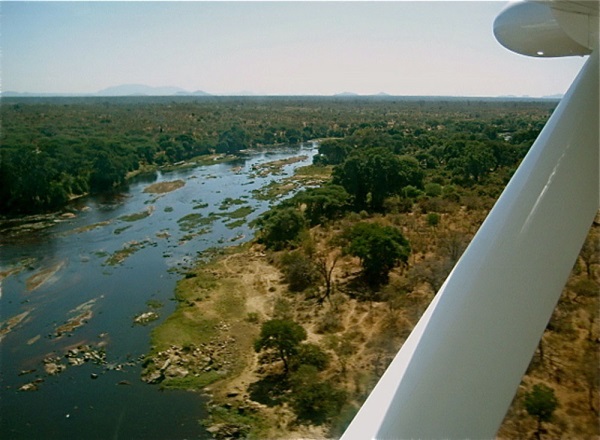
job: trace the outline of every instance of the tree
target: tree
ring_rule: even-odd
[[[299,368],[303,365],[310,365],[314,367],[319,371],[325,370],[329,364],[330,358],[329,354],[321,349],[319,346],[311,343],[302,343],[299,347],[297,355],[293,357],[292,368],[297,370]]]
[[[542,422],[547,422],[551,420],[554,412],[558,406],[558,402],[553,389],[543,384],[537,384],[533,386],[532,390],[526,393],[524,402],[525,408],[528,414],[537,419],[537,425],[536,438],[540,440],[542,429]]]
[[[336,265],[340,255],[336,255],[330,265],[328,267],[328,264],[326,256],[321,255],[317,257],[315,265],[317,271],[323,279],[325,283],[325,291],[322,297],[319,298],[319,303],[323,303],[325,299],[329,300],[331,303],[331,296],[333,289],[333,271]]]
[[[460,176],[466,181],[472,180],[478,182],[491,171],[496,168],[497,164],[493,149],[490,145],[475,141],[469,141],[465,143],[460,142],[454,145],[455,150],[453,150],[452,157],[448,162],[448,166],[456,175]]]
[[[340,166],[334,168],[333,177],[333,183],[337,185],[341,185],[352,197],[355,208],[360,210],[367,208],[367,197],[370,191],[369,173],[364,155],[359,152],[348,157]]]
[[[319,146],[319,154],[312,160],[316,163],[320,163],[324,165],[336,165],[342,163],[346,158],[351,148],[342,140],[333,139],[322,141]]]
[[[326,185],[316,188],[310,188],[295,195],[288,203],[293,204],[302,208],[305,216],[311,226],[315,226],[322,223],[327,220],[332,220],[340,217],[348,209],[348,201],[349,195],[344,188],[338,185]]]
[[[369,208],[375,211],[382,211],[384,198],[400,193],[403,187],[410,185],[422,188],[423,173],[417,160],[411,157],[396,155],[386,148],[356,149],[342,164],[334,169],[333,183],[340,185],[353,197],[354,204],[356,209],[362,209]]]
[[[316,282],[319,275],[314,263],[311,260],[301,253],[296,251],[284,255],[281,262],[286,282],[288,282],[290,291],[295,292],[301,292],[305,290]]]
[[[275,350],[284,364],[286,374],[289,370],[289,364],[291,357],[298,353],[300,343],[307,338],[307,334],[304,328],[297,323],[291,320],[273,319],[263,323],[259,339],[255,341],[254,347],[256,352],[264,350]]]
[[[233,125],[230,129],[220,133],[217,146],[217,152],[222,153],[233,154],[249,147],[248,135],[247,135],[246,131],[237,125]]]
[[[364,276],[369,285],[376,287],[387,282],[390,270],[399,263],[407,263],[411,251],[409,243],[399,230],[393,227],[380,225],[376,223],[362,222],[355,225],[344,234],[349,243],[345,248],[345,252],[360,258]]]
[[[257,223],[261,228],[259,237],[259,241],[265,244],[266,247],[275,250],[281,250],[287,247],[294,247],[300,235],[301,231],[306,228],[306,221],[303,215],[295,208],[284,208],[280,209],[274,209],[266,213],[258,219]]]
[[[90,189],[94,192],[98,192],[111,191],[116,187],[123,184],[125,180],[127,169],[121,157],[116,154],[113,148],[98,145],[92,165],[92,170],[89,181]]]
[[[339,413],[346,400],[346,393],[342,390],[335,388],[333,384],[329,381],[321,381],[318,376],[318,371],[313,365],[303,365],[291,376],[292,389],[291,400],[291,405],[294,409],[297,416],[300,421],[308,421],[318,425],[323,423],[335,415]]]

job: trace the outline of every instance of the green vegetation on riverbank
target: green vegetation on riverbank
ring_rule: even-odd
[[[5,98],[0,107],[0,117],[3,127],[0,137],[0,215],[30,214],[57,210],[65,206],[72,197],[88,193],[111,191],[126,183],[127,176],[140,170],[148,170],[161,166],[195,163],[205,157],[209,164],[226,154],[235,154],[246,149],[277,145],[287,145],[318,138],[345,138],[359,134],[376,133],[379,138],[361,137],[372,145],[383,146],[392,142],[399,147],[407,143],[430,147],[432,130],[438,134],[456,132],[475,132],[484,134],[489,139],[511,136],[511,145],[519,145],[533,138],[556,102],[456,100],[437,101],[395,98],[383,99],[342,100],[330,98],[71,98]],[[455,115],[462,119],[457,127],[450,118]]]

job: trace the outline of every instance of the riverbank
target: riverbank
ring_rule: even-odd
[[[178,284],[176,289],[177,309],[164,323],[153,331],[151,342],[153,349],[144,363],[143,380],[149,383],[160,383],[163,388],[180,388],[202,392],[210,396],[209,409],[211,416],[207,423],[209,431],[218,437],[237,432],[251,433],[254,438],[325,438],[324,428],[294,425],[294,414],[290,409],[271,407],[251,399],[248,389],[262,378],[260,361],[252,346],[259,334],[261,323],[271,318],[277,300],[285,295],[287,287],[278,268],[269,263],[267,254],[262,246],[253,242],[225,249],[210,262],[202,264],[188,273]]]
[[[363,290],[356,282],[360,269],[359,261],[349,256],[340,256],[332,241],[342,230],[361,219],[353,214],[326,227],[318,226],[309,230],[311,246],[330,265],[335,261],[331,274],[335,288],[330,301],[320,302],[315,292],[322,292],[323,285],[301,292],[291,292],[283,270],[286,251],[271,253],[255,242],[225,249],[211,260],[195,267],[178,283],[176,293],[178,304],[176,312],[151,334],[153,349],[145,362],[144,379],[169,388],[182,388],[210,395],[209,418],[203,422],[216,439],[232,437],[282,439],[304,438],[321,439],[338,437],[403,343],[431,300],[450,267],[442,268],[439,263],[449,253],[459,253],[485,215],[484,211],[470,211],[462,207],[450,215],[442,214],[437,228],[429,226],[426,214],[415,213],[379,215],[368,220],[399,227],[414,247],[407,271],[397,267],[390,275],[390,283],[375,295]],[[597,295],[579,292],[588,276],[596,277],[596,271],[585,271],[582,259],[576,266],[543,339],[543,348],[537,351],[500,431],[502,438],[528,437],[535,429],[535,420],[521,409],[523,394],[535,383],[546,383],[554,389],[561,404],[552,422],[544,424],[551,435],[563,433],[585,437],[597,432],[594,422],[598,389],[594,384],[584,385],[587,377],[597,377],[591,368],[589,348],[598,330],[598,322],[591,310],[597,303]],[[295,412],[287,375],[282,373],[282,362],[256,354],[254,347],[263,323],[272,319],[291,319],[306,329],[308,342],[322,348],[329,360],[327,367],[319,373],[321,379],[344,391],[346,404],[330,421],[318,424],[301,420]]]

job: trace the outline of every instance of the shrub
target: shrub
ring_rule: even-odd
[[[409,243],[398,229],[390,226],[382,226],[376,223],[361,222],[355,225],[344,235],[349,244],[345,247],[345,252],[360,258],[364,276],[369,285],[376,287],[387,282],[389,271],[400,262],[406,263],[411,251]]]
[[[298,252],[292,252],[284,255],[281,262],[285,280],[289,285],[289,290],[293,292],[301,292],[315,284],[319,277],[314,264],[311,260],[304,255]]]
[[[291,395],[291,405],[295,412],[299,421],[313,423],[317,425],[323,424],[332,417],[339,413],[346,401],[346,395],[345,391],[337,388],[329,381],[320,381],[317,370],[314,366],[306,365],[302,365],[297,372],[293,373],[291,379],[293,392]]]
[[[309,365],[315,367],[318,371],[322,371],[326,369],[330,361],[330,357],[328,353],[324,351],[317,345],[310,343],[304,343],[300,345],[297,353],[292,362],[292,369],[296,370],[303,365]]]

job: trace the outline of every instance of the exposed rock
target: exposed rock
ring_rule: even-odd
[[[83,358],[68,358],[68,361],[71,366],[79,366],[83,364],[85,362]]]
[[[142,313],[134,318],[134,324],[143,325],[145,325],[149,323],[158,319],[159,319],[159,315],[155,312],[154,311],[150,311],[148,312]]]
[[[163,381],[165,377],[161,371],[159,370],[153,370],[155,371],[145,373],[142,378],[145,382],[151,384],[155,384],[159,383]]]
[[[19,388],[19,391],[37,391],[38,389],[38,387],[36,383],[33,382],[25,384]]]
[[[164,371],[164,375],[169,378],[181,377],[185,377],[189,374],[189,370],[179,366],[172,365]]]
[[[45,372],[49,375],[55,375],[60,373],[66,369],[67,368],[64,364],[52,362],[47,362],[49,363],[45,363],[44,368]]]
[[[250,426],[243,424],[225,423],[221,423],[210,426],[206,430],[211,433],[216,440],[223,440],[245,438],[250,429]]]

